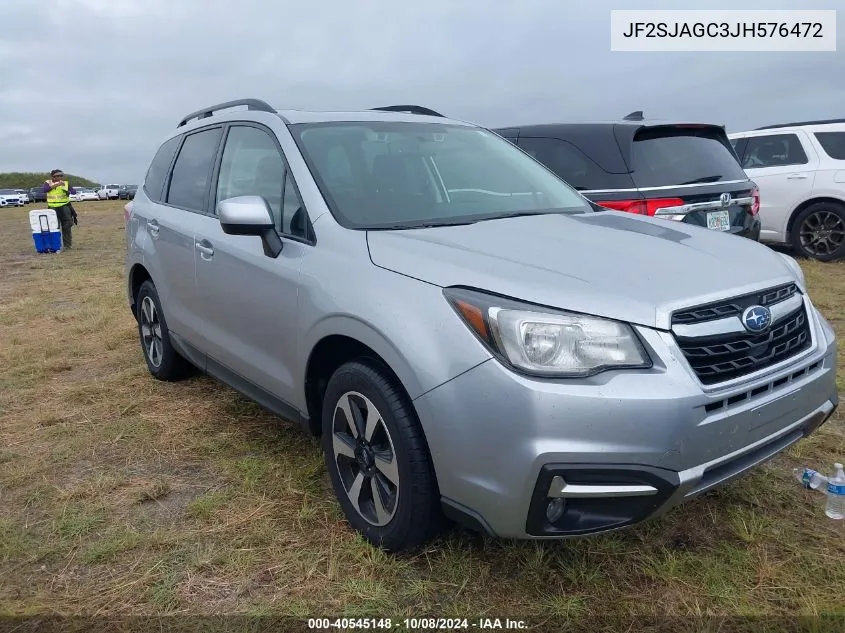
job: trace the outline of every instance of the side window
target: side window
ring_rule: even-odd
[[[845,160],[845,132],[816,132],[815,136],[825,153],[831,158],[837,160]]]
[[[565,141],[552,138],[520,138],[518,144],[522,149],[551,170],[577,190],[601,189],[606,186],[607,177],[605,171],[586,156],[576,147]]]
[[[211,168],[216,156],[217,149],[222,132],[222,128],[215,128],[191,134],[186,137],[173,168],[166,202],[175,206],[198,211],[204,211],[205,198],[210,177]]]
[[[174,155],[182,138],[181,135],[170,139],[162,144],[156,153],[145,176],[144,189],[149,198],[156,202],[160,202],[162,197],[162,189],[166,176]]]
[[[285,164],[273,138],[264,130],[250,126],[232,126],[228,133],[223,153],[217,187],[216,202],[239,196],[254,195],[263,197],[268,204],[277,229],[282,231],[282,201],[285,172]]]
[[[770,135],[749,137],[742,165],[745,169],[807,164],[808,160],[798,137],[794,134],[774,134]]]
[[[307,237],[307,215],[284,159],[272,136],[264,130],[252,126],[238,125],[230,128],[225,142],[216,192],[216,202],[234,197],[249,195],[261,196],[268,204],[277,230],[281,233],[303,238]]]

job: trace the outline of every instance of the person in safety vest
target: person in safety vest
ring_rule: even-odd
[[[50,172],[51,179],[45,182],[41,189],[45,193],[48,207],[55,210],[61,227],[63,249],[70,249],[72,245],[72,225],[78,224],[77,215],[70,202],[70,195],[77,193],[64,178],[63,170],[55,169]]]

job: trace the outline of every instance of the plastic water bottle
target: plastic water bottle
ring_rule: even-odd
[[[834,464],[835,471],[834,476],[829,479],[827,487],[827,501],[825,513],[829,518],[841,520],[845,518],[845,472],[841,463]]]
[[[816,471],[809,468],[793,468],[793,473],[798,482],[801,483],[804,488],[824,491],[828,482],[828,478]]]

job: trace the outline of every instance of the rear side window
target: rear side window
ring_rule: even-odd
[[[594,190],[630,186],[629,180],[622,183],[616,182],[618,176],[609,174],[579,149],[569,142],[553,138],[519,138],[518,145],[526,152],[544,165],[577,190]]]
[[[195,133],[186,137],[173,168],[167,199],[168,204],[191,210],[203,211],[212,167],[222,132],[222,128],[214,128]]]
[[[151,163],[145,178],[144,188],[150,199],[157,202],[161,201],[161,194],[163,185],[169,168],[175,153],[181,140],[181,135],[168,140],[162,144],[156,153]]]
[[[838,160],[845,160],[845,132],[816,132],[815,136],[825,153],[831,158]]]
[[[795,165],[803,165],[809,162],[799,139],[796,134],[772,134],[760,136],[749,137],[743,160],[743,167],[747,169]]]
[[[743,180],[747,178],[728,142],[727,137],[722,129],[709,127],[697,128],[666,127],[647,128],[641,131],[634,138],[631,157],[634,182],[639,187],[655,187]]]

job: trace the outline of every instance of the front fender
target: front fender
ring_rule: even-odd
[[[472,334],[451,308],[439,287],[380,269],[370,269],[378,279],[372,287],[379,287],[378,300],[362,300],[361,289],[353,284],[328,287],[323,297],[330,297],[334,310],[318,310],[315,304],[302,306],[302,336],[300,340],[300,366],[303,385],[312,350],[326,337],[337,335],[349,337],[369,347],[385,361],[397,376],[412,400],[489,359],[491,355]],[[303,392],[301,407],[306,411]]]

